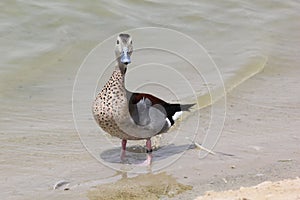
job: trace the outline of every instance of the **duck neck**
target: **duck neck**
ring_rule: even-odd
[[[117,65],[116,66],[114,72],[112,76],[116,78],[123,87],[125,87],[125,78],[126,68],[127,70],[126,65],[123,64],[119,65],[121,64]]]
[[[118,62],[118,63],[116,67],[116,70],[119,70],[122,74],[124,76],[127,70],[127,65],[124,64],[119,61]]]

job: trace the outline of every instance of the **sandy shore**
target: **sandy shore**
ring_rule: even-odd
[[[282,200],[286,199],[291,200],[296,200],[300,199],[300,194],[299,190],[300,186],[300,179],[299,178],[295,179],[290,179],[281,181],[271,182],[264,182],[258,185],[251,187],[242,187],[238,190],[232,190],[221,192],[208,192],[203,196],[197,198],[196,200],[224,200],[228,199],[234,200],[232,199],[241,200],[239,199],[246,200],[250,199],[261,200],[265,200],[269,199],[276,200]]]

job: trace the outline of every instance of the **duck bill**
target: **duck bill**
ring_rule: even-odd
[[[131,63],[130,55],[128,54],[128,50],[126,47],[124,48],[123,49],[120,60],[121,62],[122,63],[126,65],[130,63]]]

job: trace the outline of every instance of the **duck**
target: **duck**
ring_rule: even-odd
[[[152,137],[166,132],[175,124],[175,120],[179,118],[183,111],[189,111],[189,109],[196,104],[189,104],[169,103],[151,94],[132,92],[126,89],[125,84],[125,78],[127,67],[131,62],[131,58],[133,51],[133,44],[131,36],[126,33],[120,33],[117,37],[115,49],[116,62],[116,66],[111,76],[98,95],[96,96],[92,106],[92,110],[94,118],[102,130],[114,137],[117,137],[121,139],[121,160],[124,161],[126,154],[126,148],[127,140],[146,140],[146,149],[147,159],[141,164],[146,165],[151,165],[152,161],[152,150],[151,139]]]

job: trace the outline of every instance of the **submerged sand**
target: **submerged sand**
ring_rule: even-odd
[[[131,178],[123,178],[115,183],[111,183],[98,186],[89,191],[88,194],[89,199],[94,200],[99,200],[106,199],[117,200],[121,199],[126,200],[136,200],[140,199],[153,200],[160,199],[161,196],[173,197],[178,194],[192,189],[192,186],[182,184],[177,182],[175,178],[165,173],[161,173],[154,175],[148,175],[146,174]]]

